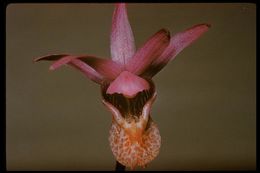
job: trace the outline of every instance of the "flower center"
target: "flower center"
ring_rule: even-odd
[[[141,92],[137,92],[134,97],[127,97],[123,94],[115,93],[111,94],[107,94],[107,89],[109,88],[109,84],[105,84],[101,85],[102,93],[103,98],[108,102],[110,103],[118,109],[124,118],[126,120],[130,122],[131,121],[135,120],[135,122],[139,120],[138,119],[142,113],[143,108],[145,104],[152,96],[155,91],[155,87],[153,82],[151,80],[147,79],[148,80],[142,79],[145,80],[149,85],[149,89],[140,91]]]
[[[126,97],[131,98],[135,97],[137,93],[142,91],[144,90],[148,90],[149,88],[150,87],[148,82],[144,79],[138,76],[127,71],[123,71],[109,86],[106,92],[108,94],[113,94],[115,93],[122,94]]]

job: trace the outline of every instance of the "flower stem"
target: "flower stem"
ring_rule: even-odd
[[[116,162],[116,166],[115,171],[125,171],[125,166],[120,163],[117,161]]]

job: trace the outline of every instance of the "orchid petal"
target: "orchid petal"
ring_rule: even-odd
[[[73,56],[65,54],[55,54],[53,55],[49,55],[38,58],[35,59],[34,62],[37,62],[42,60],[55,61],[50,67],[50,70],[54,70],[58,68],[63,65],[68,64],[78,69],[82,72],[83,72],[85,76],[86,76],[93,81],[99,84],[101,84],[103,80],[104,77],[101,75],[91,67],[84,62],[74,58],[77,56]]]
[[[111,81],[112,80],[113,80],[122,72],[123,68],[121,65],[109,59],[103,59],[92,56],[83,56],[76,58],[79,59],[87,64],[93,68],[107,79]]]
[[[128,98],[132,98],[139,92],[144,91],[142,90],[147,90],[150,88],[149,83],[145,80],[127,71],[124,71],[111,83],[106,92],[108,94],[113,94],[115,93],[122,94],[126,97]]]
[[[91,80],[99,84],[103,84],[102,83],[104,80],[104,76],[100,75],[98,72],[82,61],[78,59],[74,59],[70,61],[69,64],[82,72],[83,72],[84,75]]]
[[[160,56],[161,54],[169,44],[170,39],[170,35],[169,31],[165,29],[162,29],[160,30],[147,40],[143,47],[140,48],[126,66],[126,69],[131,72],[137,75],[142,74],[150,65],[154,60],[156,58]]]
[[[125,65],[134,54],[135,52],[135,46],[133,34],[128,19],[126,7],[125,3],[117,3],[113,14],[112,23],[112,29],[110,38],[111,40],[110,49],[111,47],[111,54],[112,60],[117,62],[120,64]]]
[[[83,72],[86,76],[95,82],[99,83],[100,84],[104,79],[111,80],[112,80],[118,76],[121,71],[121,66],[114,62],[108,59],[103,59],[92,56],[85,55],[83,56],[76,56],[61,54],[60,55],[56,54],[54,55],[50,55],[42,57],[35,59],[35,62],[42,60],[48,60],[52,61],[57,60],[50,66],[50,70],[54,70],[62,66],[63,65],[68,64],[78,69]]]
[[[169,45],[164,51],[159,58],[158,58],[153,62],[152,63],[150,67],[146,70],[142,76],[150,77],[151,78],[152,77],[160,71],[169,61],[174,59],[183,49],[187,47],[196,40],[204,33],[209,30],[210,25],[208,24],[198,24],[200,25],[196,25],[184,31],[179,33],[172,37]]]
[[[55,70],[62,66],[63,65],[67,64],[74,58],[76,57],[74,56],[65,56],[61,58],[53,63],[49,68],[51,70]]]

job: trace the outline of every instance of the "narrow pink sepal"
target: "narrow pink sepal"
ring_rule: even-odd
[[[145,80],[142,78],[127,71],[124,71],[111,83],[106,92],[108,94],[113,94],[115,93],[122,94],[126,97],[129,98],[133,98],[137,93],[142,91],[144,90],[148,90],[149,88],[149,83]]]
[[[99,84],[103,84],[102,83],[104,79],[105,78],[101,75],[94,69],[84,62],[78,59],[72,59],[69,63],[69,64],[82,72],[83,72],[84,75],[91,80]]]
[[[152,77],[160,71],[169,61],[174,59],[182,50],[190,45],[199,38],[200,38],[200,36],[208,30],[210,26],[209,24],[198,24],[184,31],[177,34],[171,38],[169,46],[167,47],[161,55],[162,56],[158,57],[144,73],[142,76],[150,77],[151,78]]]
[[[110,81],[115,79],[123,70],[123,67],[119,64],[115,62],[110,59],[96,58],[98,57],[90,56],[83,56],[76,58],[79,59],[87,64],[93,68],[99,73],[103,76]]]
[[[118,62],[118,63],[123,65],[127,63],[135,53],[135,48],[134,37],[129,23],[127,14],[126,5],[125,3],[117,3],[115,7],[115,8],[112,19],[112,28],[110,38],[110,42],[111,54],[112,60]]]
[[[118,64],[109,59],[104,59],[88,55],[76,56],[64,54],[56,54],[54,55],[50,55],[38,58],[34,60],[36,62],[42,60],[56,61],[50,66],[50,70],[55,70],[62,66],[62,65],[69,64],[83,72],[87,77],[96,82],[100,84],[101,80],[105,80],[105,79],[110,81],[114,79],[119,75],[122,70],[122,66]]]
[[[131,72],[137,75],[139,75],[143,73],[151,64],[156,58],[158,58],[165,49],[169,44],[170,40],[170,35],[169,31],[165,29],[161,29],[147,40],[143,46],[138,50],[134,56],[129,62],[126,66],[126,69]]]
[[[93,81],[99,84],[101,84],[105,77],[100,74],[94,69],[84,62],[78,59],[75,59],[79,56],[74,56],[66,54],[52,54],[54,55],[49,55],[34,59],[34,62],[43,61],[41,60],[56,61],[50,66],[50,70],[54,70],[62,66],[63,65],[68,64],[74,67],[84,73],[85,77],[86,76]]]
[[[68,62],[69,64],[69,60],[70,61],[74,58],[76,57],[74,56],[72,56],[68,55],[70,56],[65,56],[54,62],[49,68],[51,70],[55,70],[63,65],[67,64]]]

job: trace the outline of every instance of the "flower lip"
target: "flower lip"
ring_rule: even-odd
[[[128,98],[132,98],[136,96],[136,94],[144,90],[148,90],[150,87],[149,83],[144,79],[127,71],[123,71],[109,86],[106,92],[108,94],[112,94],[116,93],[121,94]]]

